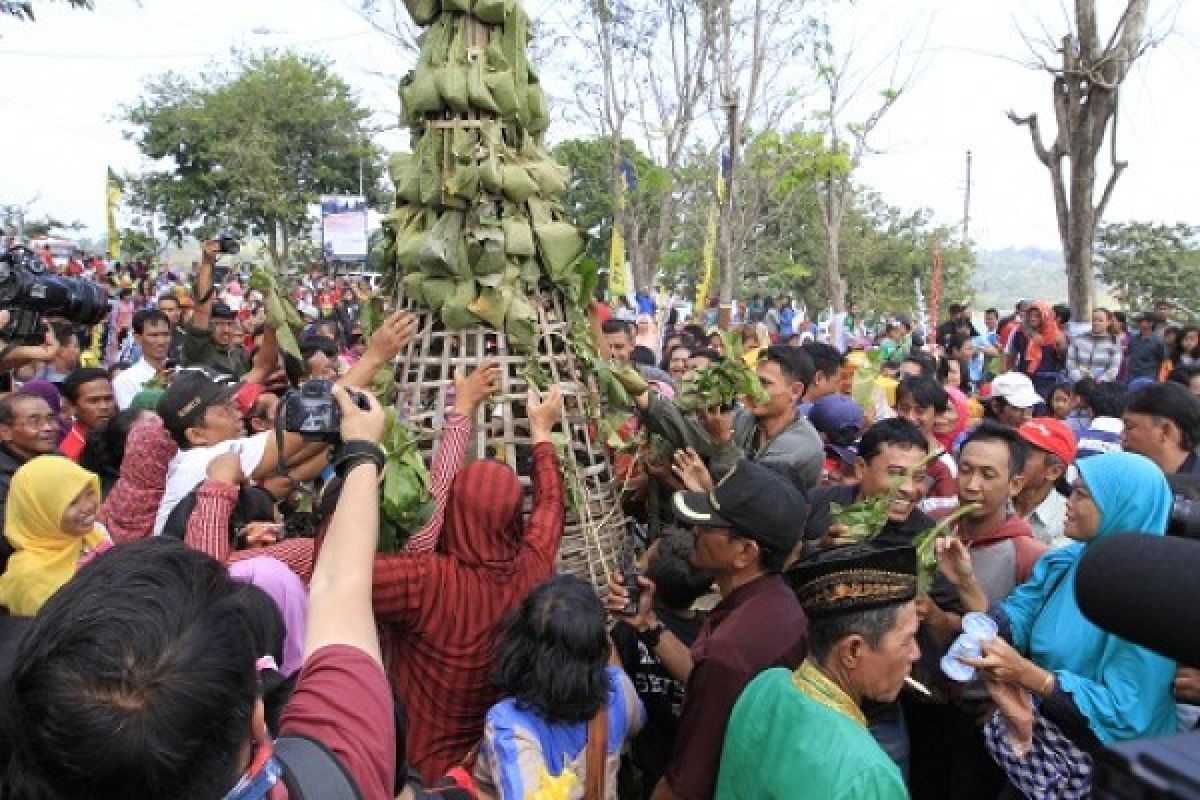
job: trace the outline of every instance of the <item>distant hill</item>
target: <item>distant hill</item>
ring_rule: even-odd
[[[1007,248],[1000,250],[984,250],[976,252],[978,266],[972,278],[976,310],[995,306],[1004,313],[1010,310],[1019,299],[1044,300],[1053,303],[1065,302],[1067,297],[1067,283],[1061,251],[1030,248]]]

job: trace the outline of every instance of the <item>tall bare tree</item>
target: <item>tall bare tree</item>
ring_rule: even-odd
[[[719,299],[724,320],[733,300],[734,289],[740,280],[735,230],[738,201],[735,177],[747,130],[757,127],[763,130],[776,127],[801,97],[795,67],[796,56],[811,42],[815,24],[807,14],[807,0],[703,0],[706,27],[711,43],[712,72],[715,77],[711,103],[720,112],[715,119],[726,150],[724,169],[725,197],[719,215],[718,259],[721,266]]]
[[[625,208],[615,207],[614,220],[625,236],[635,284],[646,286],[658,270],[660,256],[670,244],[677,212],[678,195],[674,190],[687,148],[691,144],[697,115],[703,113],[709,78],[707,70],[711,43],[707,37],[700,0],[583,0],[575,17],[577,37],[589,59],[588,67],[577,71],[574,83],[577,104],[583,120],[612,142],[611,186],[615,198],[623,180],[620,142],[624,139],[634,140],[671,179],[667,186],[657,187],[652,198],[641,192],[631,194]]]
[[[1100,40],[1095,0],[1074,0],[1073,29],[1053,47],[1057,60],[1038,54],[1038,67],[1051,75],[1056,129],[1052,142],[1047,146],[1037,113],[1021,117],[1011,110],[1007,115],[1014,124],[1028,128],[1036,157],[1049,171],[1054,196],[1056,216],[1068,280],[1069,305],[1074,319],[1088,319],[1094,297],[1093,246],[1096,230],[1127,162],[1118,158],[1116,133],[1121,87],[1136,59],[1158,41],[1147,34],[1147,15],[1149,0],[1129,0],[1106,41]],[[1097,161],[1107,136],[1110,147],[1109,174],[1096,201]]]

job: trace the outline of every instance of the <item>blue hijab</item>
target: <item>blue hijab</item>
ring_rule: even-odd
[[[1036,564],[1029,581],[1016,588],[1002,606],[1010,624],[1013,646],[1040,666],[1054,672],[1059,689],[1068,693],[1096,736],[1104,743],[1176,733],[1176,710],[1172,692],[1176,663],[1098,628],[1083,616],[1075,600],[1074,582],[1080,560],[1089,542],[1080,542],[1046,553]],[[1079,460],[1077,467],[1102,516],[1094,541],[1121,531],[1161,536],[1165,533],[1173,497],[1162,471],[1149,459],[1129,453],[1106,453]]]

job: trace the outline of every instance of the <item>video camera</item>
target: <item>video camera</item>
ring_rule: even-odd
[[[1167,531],[1168,535],[1200,540],[1200,475],[1178,474],[1167,478],[1173,494],[1172,506]]]
[[[1105,630],[1162,654],[1183,666],[1200,667],[1200,607],[1194,601],[1194,577],[1200,566],[1200,544],[1190,519],[1179,520],[1186,529],[1177,538],[1135,534],[1113,534],[1089,544],[1081,560],[1075,581],[1075,595],[1080,608],[1090,621]],[[1092,791],[1097,800],[1148,800],[1155,797],[1170,800],[1200,800],[1200,731],[1170,737],[1123,742],[1111,746],[1096,755]],[[1172,479],[1173,490],[1196,489],[1200,483],[1193,475]],[[1172,526],[1176,525],[1176,513],[1172,513]]]
[[[340,441],[341,413],[337,401],[333,396],[333,382],[323,379],[314,379],[285,394],[280,414],[283,430],[299,434],[307,438],[334,443]],[[365,411],[370,411],[370,404],[366,396],[360,392],[347,388],[346,390],[359,408]]]
[[[108,293],[103,287],[89,281],[46,274],[43,262],[28,248],[17,245],[0,255],[0,307],[10,311],[10,321],[0,332],[0,340],[8,344],[37,345],[44,343],[46,331],[43,316],[61,317],[78,325],[94,325],[102,321],[108,312]]]

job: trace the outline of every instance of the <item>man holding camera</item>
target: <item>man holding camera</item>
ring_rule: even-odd
[[[237,384],[202,370],[188,370],[177,373],[159,403],[157,411],[167,430],[180,448],[168,467],[166,486],[155,523],[155,535],[161,534],[174,507],[206,478],[209,462],[229,452],[238,454],[244,474],[282,496],[294,483],[314,479],[328,464],[327,456],[328,442],[313,441],[295,433],[284,433],[281,439],[272,432],[265,432],[246,437],[243,418],[251,409],[254,399],[251,383]],[[377,370],[391,362],[415,332],[416,320],[411,314],[399,312],[390,316],[373,336],[363,357],[338,383],[348,387],[365,387]],[[260,351],[268,349],[265,342]]]
[[[195,279],[195,307],[191,323],[184,326],[183,365],[208,367],[238,379],[249,369],[249,359],[239,340],[237,314],[224,303],[215,299],[218,288],[214,280],[214,272],[217,260],[230,250],[228,237],[204,242],[202,257]]]

